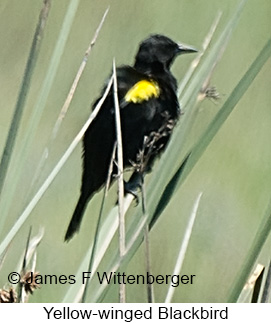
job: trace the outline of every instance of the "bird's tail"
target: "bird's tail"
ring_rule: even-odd
[[[88,202],[89,198],[82,194],[81,195],[77,204],[70,222],[65,236],[65,241],[68,242],[78,230],[79,230],[83,215]]]

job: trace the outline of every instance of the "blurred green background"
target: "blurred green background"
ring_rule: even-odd
[[[168,274],[172,273],[185,228],[195,200],[199,192],[203,193],[182,274],[196,274],[195,284],[179,286],[172,301],[178,302],[222,302],[226,300],[235,276],[241,270],[244,259],[262,218],[271,194],[271,115],[270,110],[271,94],[270,87],[271,77],[269,60],[205,153],[197,166],[173,199],[151,233],[151,247],[153,274]],[[140,41],[152,33],[162,33],[177,41],[181,41],[201,49],[202,43],[219,11],[223,13],[215,38],[220,34],[239,2],[235,0],[170,0],[164,1],[122,0],[108,1],[89,0],[80,2],[60,66],[18,187],[1,240],[19,216],[33,194],[62,155],[89,115],[91,103],[97,98],[104,82],[110,73],[114,56],[118,64],[132,64]],[[35,234],[41,227],[45,227],[45,235],[38,249],[37,270],[44,274],[74,274],[87,250],[94,231],[101,194],[94,197],[86,212],[80,232],[69,244],[64,244],[63,238],[79,194],[81,175],[81,146],[77,148],[63,168],[12,243],[0,275],[0,287],[7,283],[7,274],[15,269],[23,250],[30,224]],[[216,86],[222,98],[215,104],[206,98],[200,107],[191,134],[192,141],[205,129],[266,42],[270,36],[271,24],[270,18],[271,4],[269,0],[248,0],[236,29],[223,56],[213,74],[211,84]],[[0,153],[2,153],[36,25],[42,1],[24,0],[1,0],[0,7],[0,76],[1,92]],[[63,21],[68,1],[53,1],[38,62],[12,159],[2,198],[8,193],[9,175],[20,160],[16,154],[47,69],[49,61]],[[63,104],[86,49],[108,5],[110,10],[91,55],[70,107],[38,183],[30,189],[31,181],[58,114]],[[64,285],[52,286],[48,285],[34,293],[31,302],[60,302],[68,286]],[[147,300],[145,287],[132,285],[127,288],[127,302],[141,302]],[[140,249],[126,269],[128,274],[145,272],[143,250]],[[177,79],[181,80],[193,58],[188,55],[176,61],[172,70]],[[166,294],[167,285],[155,285],[156,302],[163,302]],[[118,302],[118,290],[113,286],[105,298],[105,302]],[[269,239],[258,262],[267,262],[271,243]],[[114,192],[109,197],[113,204],[115,200]]]

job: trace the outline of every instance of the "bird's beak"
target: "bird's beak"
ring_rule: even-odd
[[[179,43],[178,46],[178,50],[179,54],[191,53],[198,52],[198,50],[193,47],[192,47],[188,45],[182,44]]]

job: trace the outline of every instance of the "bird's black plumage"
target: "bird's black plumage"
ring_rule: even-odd
[[[135,173],[143,173],[149,171],[156,156],[164,150],[180,114],[180,109],[176,95],[177,85],[176,80],[170,71],[171,64],[178,55],[184,53],[195,52],[195,49],[181,45],[162,35],[152,35],[141,43],[133,66],[123,66],[116,69],[117,76],[118,94],[120,107],[123,153],[123,163],[124,167],[134,166]],[[112,87],[97,116],[86,131],[83,142],[84,149],[83,160],[83,170],[81,190],[81,194],[66,233],[65,240],[69,240],[79,228],[86,206],[91,198],[106,182],[113,149],[116,141],[113,88]],[[112,173],[116,173],[116,168]]]

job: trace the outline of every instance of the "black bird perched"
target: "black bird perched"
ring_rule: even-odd
[[[123,66],[116,69],[121,121],[123,153],[123,167],[134,167],[134,173],[129,182],[133,184],[137,177],[141,177],[150,170],[156,156],[164,150],[180,114],[180,109],[176,95],[177,81],[169,70],[173,62],[179,54],[196,52],[195,48],[176,43],[164,35],[152,35],[141,43],[133,66]],[[94,194],[106,183],[110,162],[116,139],[113,85],[98,114],[85,133],[83,144],[84,148],[81,193],[65,236],[65,241],[70,240],[79,227],[87,204]],[[114,168],[112,177],[117,173],[117,167]]]

